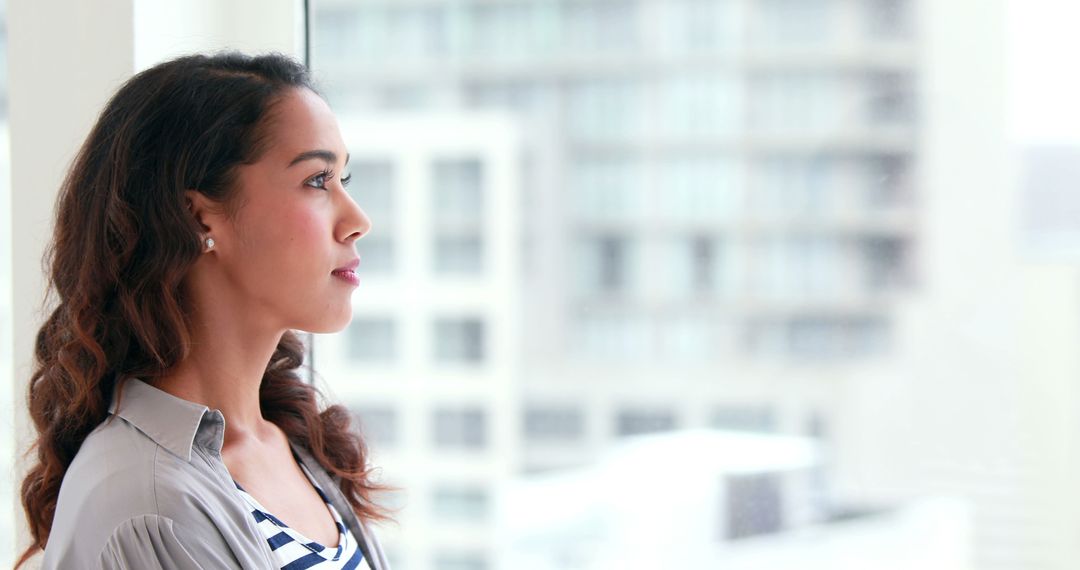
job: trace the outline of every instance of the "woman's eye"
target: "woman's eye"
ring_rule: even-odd
[[[325,179],[331,174],[328,172],[323,172],[313,177],[308,181],[308,185],[321,189],[325,189]]]
[[[351,177],[351,172],[350,174],[345,176],[341,178],[341,182],[343,186],[348,186],[351,181],[352,175]]]

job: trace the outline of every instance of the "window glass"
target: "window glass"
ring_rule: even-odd
[[[320,0],[312,3],[312,67],[328,79],[326,93],[354,153],[355,199],[369,208],[374,230],[357,244],[371,278],[354,295],[354,342],[326,342],[316,360],[351,362],[325,378],[376,425],[392,407],[395,441],[376,460],[388,482],[413,490],[397,525],[381,527],[387,545],[407,570],[509,568],[600,570],[641,564],[677,568],[835,568],[858,558],[864,567],[886,567],[918,552],[912,567],[950,568],[960,559],[975,568],[1076,567],[1075,549],[1063,537],[1080,533],[1065,505],[1075,504],[1066,434],[1076,431],[1080,293],[1075,274],[1080,252],[1075,163],[1080,162],[1080,91],[1059,80],[1073,75],[1069,2],[1006,10],[1004,4],[892,0],[422,0]],[[1009,66],[1012,27],[1037,20],[1029,36],[1048,43],[1045,61]],[[1013,119],[1026,118],[1054,137],[1022,153],[1013,150]],[[631,501],[643,488],[663,490],[663,501]],[[800,539],[828,535],[835,552]],[[1012,93],[1037,103],[1009,109]],[[655,562],[655,544],[672,546]]]

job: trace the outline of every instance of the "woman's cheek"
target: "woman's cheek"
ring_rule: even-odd
[[[288,225],[291,231],[289,233],[293,248],[299,248],[313,261],[318,262],[318,252],[328,249],[325,242],[331,239],[331,230],[324,219],[316,213],[300,211],[293,214],[290,218]]]

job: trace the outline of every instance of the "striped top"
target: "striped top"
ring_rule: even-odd
[[[271,514],[252,496],[245,491],[239,483],[233,481],[239,493],[251,508],[257,526],[273,552],[278,567],[282,570],[301,570],[311,568],[322,570],[338,569],[351,570],[369,570],[370,566],[366,563],[355,539],[351,532],[347,530],[339,514],[323,491],[315,482],[311,474],[294,452],[294,457],[308,479],[327,506],[334,519],[339,533],[337,548],[330,548],[308,539]]]

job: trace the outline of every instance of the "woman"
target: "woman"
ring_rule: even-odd
[[[29,387],[29,410],[37,429],[37,461],[21,485],[22,500],[34,541],[15,568],[44,548],[44,569],[109,568],[358,568],[380,570],[389,567],[367,523],[387,518],[371,497],[382,488],[370,481],[363,441],[351,430],[348,410],[337,405],[322,408],[316,390],[298,377],[304,349],[293,329],[325,334],[343,329],[351,319],[351,295],[357,284],[355,242],[370,230],[371,221],[345,191],[348,156],[336,120],[300,64],[279,55],[252,57],[228,53],[177,58],[135,75],[110,100],[79,153],[61,188],[48,267],[59,302],[37,335],[35,367]]]

